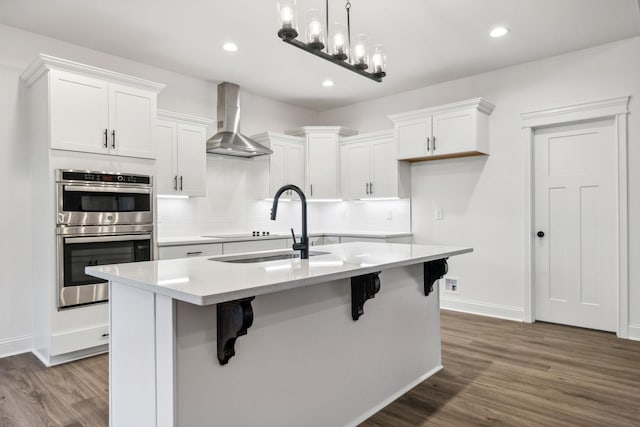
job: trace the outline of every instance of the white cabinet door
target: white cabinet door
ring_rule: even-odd
[[[476,129],[475,122],[475,117],[478,111],[474,108],[471,108],[462,110],[432,115],[433,131],[432,154],[437,156],[472,151],[476,151],[476,140],[474,130]]]
[[[307,155],[308,165],[308,187],[307,198],[339,198],[338,189],[338,140],[336,134],[329,134],[319,133],[307,135],[308,149]]]
[[[181,194],[192,196],[202,196],[206,195],[206,131],[204,127],[200,126],[178,123],[177,128],[177,170],[179,175],[178,180],[178,188]]]
[[[397,159],[406,159],[410,158],[423,157],[431,155],[428,145],[428,139],[432,134],[432,124],[430,116],[425,115],[424,117],[413,119],[401,120],[394,123],[395,136],[397,143]]]
[[[112,154],[124,156],[146,158],[156,158],[152,136],[157,112],[156,99],[156,93],[112,83],[109,86],[109,147]]]
[[[304,177],[305,169],[305,155],[304,146],[300,143],[290,143],[287,144],[287,183],[295,185],[304,190],[305,186],[304,185],[305,181]]]
[[[381,197],[399,197],[398,168],[398,160],[395,160],[393,139],[377,141],[372,143],[370,147],[371,155],[371,184],[369,189],[370,197],[380,198]]]
[[[272,140],[270,146],[270,147],[273,152],[269,157],[269,191],[266,198],[273,198],[277,190],[287,183],[287,153],[288,145],[285,141]]]
[[[51,148],[57,149],[108,154],[109,127],[108,90],[108,84],[104,81],[81,75],[56,70],[51,72],[50,92],[51,130]]]
[[[177,127],[175,122],[161,120],[157,121],[156,135],[157,159],[156,165],[157,175],[156,182],[158,194],[168,195],[177,193],[178,185],[177,179],[178,175],[177,164]]]
[[[346,181],[347,197],[353,199],[357,199],[369,197],[370,171],[370,145],[367,143],[358,143],[345,146],[345,152],[346,158],[341,159],[346,163],[344,170],[346,174],[345,178],[347,182]]]

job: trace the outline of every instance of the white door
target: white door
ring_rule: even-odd
[[[108,87],[106,82],[89,77],[61,71],[55,70],[51,73],[51,148],[58,149],[107,154],[110,140],[108,125]]]
[[[286,144],[286,162],[287,182],[284,184],[292,184],[297,186],[304,191],[305,159],[304,145],[301,143],[290,142]],[[292,197],[295,200],[299,200],[299,196],[293,192]],[[274,190],[272,194],[276,194]]]
[[[358,199],[370,197],[369,193],[370,175],[370,148],[368,143],[358,143],[356,144],[350,144],[345,147],[346,158],[341,160],[347,163],[345,164],[347,196],[351,199]]]
[[[273,198],[277,190],[284,185],[287,184],[286,157],[287,156],[286,149],[286,143],[282,141],[272,140],[270,144],[270,149],[274,152],[269,156],[269,170],[270,184],[267,198]]]
[[[539,129],[535,133],[535,233],[535,319],[539,320],[609,331],[616,331],[617,307],[617,210],[615,173],[616,149],[613,119]]]
[[[194,196],[206,196],[206,128],[202,126],[183,124],[177,124],[177,167],[179,175],[178,184],[181,193],[185,195]]]
[[[176,193],[178,189],[177,152],[176,124],[170,121],[158,120],[157,123],[155,141],[156,139],[157,155],[156,169],[157,171],[157,188],[158,194],[165,195],[170,195]]]
[[[155,158],[155,149],[152,137],[157,112],[156,95],[151,92],[116,84],[109,84],[109,115],[110,131],[109,145],[112,154],[124,156],[147,158]]]
[[[307,150],[309,185],[308,193],[306,194],[307,198],[338,198],[338,149],[337,136],[334,134],[313,134],[307,136],[308,145]]]
[[[376,141],[371,144],[371,178],[370,197],[380,198],[381,197],[398,197],[398,162],[394,156],[394,147],[393,140],[388,140]]]
[[[431,144],[432,151],[432,155],[442,155],[451,154],[476,150],[475,141],[475,136],[473,130],[477,128],[474,121],[478,113],[474,107],[467,109],[433,115],[433,140]]]
[[[403,159],[424,157],[430,155],[428,139],[432,134],[432,125],[431,116],[426,116],[416,119],[409,119],[396,122],[394,128],[395,138],[397,142],[397,159]]]

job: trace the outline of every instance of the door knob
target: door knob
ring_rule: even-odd
[[[544,237],[545,233],[543,231],[539,231],[536,233],[539,238],[540,238]]]

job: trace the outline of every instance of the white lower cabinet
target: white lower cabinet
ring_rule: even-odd
[[[158,149],[156,184],[160,195],[182,195],[194,197],[206,195],[206,147],[207,127],[211,125],[212,121],[206,119],[165,111],[159,111],[156,132],[156,142]]]
[[[223,252],[223,243],[207,243],[205,244],[197,244],[173,246],[163,246],[159,247],[159,259],[163,260],[168,259],[174,259],[191,257],[221,255]]]

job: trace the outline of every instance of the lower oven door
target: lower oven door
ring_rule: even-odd
[[[79,305],[108,301],[108,285],[106,281],[85,274],[85,267],[92,266],[146,261],[150,261],[152,257],[152,233],[130,234],[96,235],[91,236],[83,235],[58,235],[58,258],[59,308],[66,308]]]

